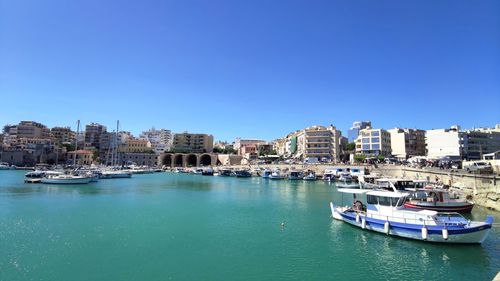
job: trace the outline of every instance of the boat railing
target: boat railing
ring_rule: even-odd
[[[397,222],[407,224],[427,225],[442,226],[461,226],[469,224],[469,221],[459,214],[457,213],[440,213],[434,216],[418,214],[411,215],[407,214],[400,216],[388,215],[369,213],[365,211],[358,211],[352,210],[361,215],[365,216],[369,218],[388,221],[393,222]]]

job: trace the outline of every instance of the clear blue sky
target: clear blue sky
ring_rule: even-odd
[[[232,140],[236,137],[272,139],[313,124],[333,124],[345,131],[354,120],[372,120],[374,126],[388,129],[393,127],[444,128],[457,123],[464,127],[491,126],[500,121],[500,1],[421,1],[315,1],[262,1],[200,1],[46,0],[0,0],[0,125],[26,120],[36,120],[49,126],[70,125],[74,128],[77,118],[84,123],[97,122],[112,127],[118,118],[125,129],[137,133],[152,126],[180,131],[212,133],[216,139]]]

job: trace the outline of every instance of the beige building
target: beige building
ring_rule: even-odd
[[[395,128],[387,131],[390,133],[391,141],[391,145],[392,155],[398,158],[406,159],[412,156],[422,156],[426,155],[425,132],[424,130]]]
[[[118,150],[119,153],[152,153],[153,151],[151,144],[148,140],[140,139],[128,139],[123,143],[119,145]]]
[[[356,140],[356,154],[359,154],[367,156],[384,156],[386,157],[391,155],[391,134],[387,131],[383,129],[378,129],[367,128],[360,130],[358,138]]]
[[[297,140],[295,157],[300,159],[315,158],[319,160],[325,160],[335,162],[339,161],[341,152],[340,143],[341,132],[331,125],[327,127],[316,125],[300,130],[296,136]]]
[[[266,141],[262,140],[254,140],[246,139],[236,138],[233,148],[236,150],[238,155],[244,155],[257,153],[257,146],[261,144],[266,144]]]
[[[213,148],[214,140],[212,135],[204,134],[193,134],[185,132],[179,134],[175,134],[173,144],[173,149],[175,152],[192,153],[209,153],[213,152]]]
[[[76,158],[76,165],[91,165],[93,162],[93,152],[90,150],[77,150],[75,151],[71,151],[67,153],[67,161],[70,165],[71,164],[75,161],[75,156]]]
[[[54,140],[56,144],[60,145],[61,144],[71,144],[75,143],[76,133],[69,128],[71,127],[55,127],[51,129],[51,136]]]

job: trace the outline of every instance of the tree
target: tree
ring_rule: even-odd
[[[366,158],[366,156],[364,155],[354,155],[354,158],[355,162],[359,163],[364,161]]]
[[[350,151],[354,151],[356,146],[354,142],[350,142],[352,143],[348,143],[346,147],[347,150]]]

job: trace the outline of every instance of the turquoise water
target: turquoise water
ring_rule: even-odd
[[[136,175],[131,179],[102,180],[94,184],[82,186],[57,186],[23,183],[23,171],[0,171],[0,280],[346,280],[491,280],[500,269],[500,229],[496,226],[482,245],[449,245],[433,244],[391,237],[358,229],[330,218],[329,202],[337,195],[334,186],[323,182],[268,181],[258,178],[247,179],[200,176],[164,173]],[[487,210],[477,207],[472,214],[475,219],[484,220]],[[495,220],[500,223],[500,214],[495,213]],[[286,221],[285,228],[281,227],[281,221]]]

